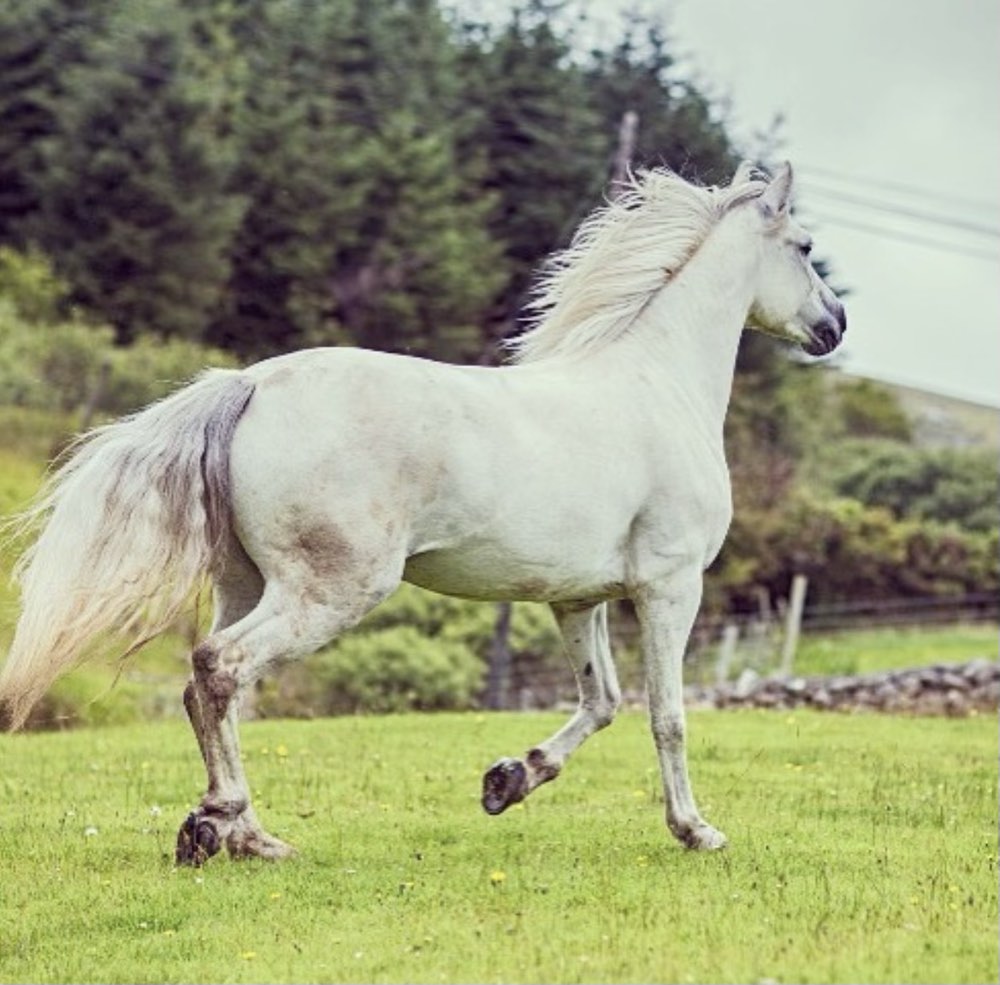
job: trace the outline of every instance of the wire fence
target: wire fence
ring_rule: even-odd
[[[690,684],[715,685],[749,670],[762,677],[773,676],[793,667],[794,653],[787,659],[786,646],[790,627],[787,601],[773,606],[764,606],[756,613],[700,617],[692,631],[685,657],[685,680]],[[806,638],[873,629],[914,629],[975,624],[1000,626],[1000,596],[993,593],[974,593],[951,597],[880,599],[803,606],[796,635]],[[514,666],[507,691],[507,707],[524,709],[571,705],[576,702],[576,687],[571,673],[564,663],[551,655],[541,664]],[[639,650],[639,629],[632,613],[625,607],[612,612],[611,628],[616,662],[625,701],[640,702],[644,691],[643,672]]]

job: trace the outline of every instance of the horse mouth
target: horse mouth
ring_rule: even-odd
[[[801,346],[808,355],[820,357],[828,355],[838,347],[842,339],[842,332],[836,327],[827,323],[823,323],[810,329],[810,339]]]

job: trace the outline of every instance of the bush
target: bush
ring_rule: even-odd
[[[846,434],[862,437],[880,437],[908,443],[912,436],[912,429],[908,418],[894,393],[886,387],[866,378],[841,382],[837,392],[842,426]]]
[[[47,730],[127,724],[150,718],[150,691],[141,684],[123,679],[117,680],[112,687],[112,678],[98,669],[81,669],[58,680],[33,708],[25,727],[30,730]]]
[[[956,523],[969,530],[988,532],[997,528],[998,518],[996,502],[998,490],[995,453],[980,449],[923,449],[884,441],[880,442],[853,442],[846,446],[844,458],[833,471],[832,486],[837,495],[852,497],[868,505],[887,507],[896,517],[930,520],[946,523]]]
[[[231,355],[220,350],[182,339],[163,340],[148,336],[141,336],[128,346],[111,348],[107,353],[110,371],[97,404],[98,410],[115,415],[130,412],[166,395],[207,367],[232,367],[237,364]]]
[[[286,666],[277,676],[262,683],[254,706],[260,716],[308,716],[341,713],[460,709],[476,706],[485,680],[488,654],[494,635],[497,614],[496,605],[443,596],[403,583],[397,592],[330,648],[304,660]],[[513,606],[509,638],[512,687],[546,682],[556,670],[563,678],[569,677],[555,623],[546,606],[520,603]]]
[[[934,522],[896,519],[887,508],[867,506],[853,499],[822,499],[800,492],[789,497],[783,511],[747,511],[737,515],[719,561],[710,573],[708,597],[716,609],[756,610],[758,590],[763,589],[773,598],[786,598],[793,575],[800,572],[810,578],[809,596],[812,603],[899,597],[948,596],[1000,590],[997,562],[997,531],[982,533]]]
[[[113,329],[83,320],[65,305],[65,286],[52,273],[44,258],[36,254],[22,255],[0,247],[0,404],[46,411],[72,412],[86,408],[88,414],[120,416],[163,396],[207,366],[233,366],[233,356],[191,341],[140,336],[130,346],[115,346]]]
[[[365,712],[387,713],[416,710],[433,711],[473,708],[485,671],[484,664],[469,647],[459,641],[428,637],[412,626],[397,626],[375,632],[348,634],[331,647],[286,670],[278,678],[263,685],[256,702],[257,713],[266,716],[291,715],[325,715]]]

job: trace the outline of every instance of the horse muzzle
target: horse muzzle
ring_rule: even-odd
[[[820,320],[809,326],[810,340],[803,344],[803,350],[808,354],[814,356],[826,356],[839,346],[846,331],[846,312],[843,305],[836,298],[828,299],[824,297],[823,302],[824,311],[823,316]]]

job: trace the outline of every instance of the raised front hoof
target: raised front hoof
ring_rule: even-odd
[[[505,757],[496,763],[484,774],[483,782],[482,806],[489,815],[501,814],[506,808],[523,800],[528,792],[528,777],[526,767],[521,761]]]
[[[697,851],[715,851],[725,848],[728,842],[725,835],[710,825],[703,823],[672,830],[682,844],[689,849]]]
[[[218,853],[222,846],[222,840],[213,819],[197,812],[191,812],[179,828],[175,852],[175,864],[182,865],[201,866],[212,856]]]

